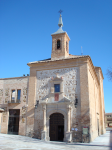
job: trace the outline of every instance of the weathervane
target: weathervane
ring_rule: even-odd
[[[61,14],[63,11],[61,9],[57,12]]]

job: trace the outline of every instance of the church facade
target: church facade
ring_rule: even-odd
[[[91,59],[89,55],[82,55],[78,56],[69,54],[69,43],[70,39],[67,33],[61,29],[63,25],[62,18],[61,14],[58,22],[59,27],[58,31],[52,34],[52,49],[51,58],[41,61],[31,62],[27,64],[30,68],[30,76],[11,78],[0,79],[0,132],[3,133],[16,134],[28,136],[33,137],[47,141],[56,141],[79,142],[89,142],[94,140],[98,136],[105,133],[105,109],[104,105],[103,82],[103,76],[101,68],[94,66]]]

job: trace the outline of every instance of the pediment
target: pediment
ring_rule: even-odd
[[[64,102],[68,102],[71,103],[73,101],[66,97],[63,97],[63,99],[59,100],[58,103]]]
[[[58,103],[72,103],[72,100],[68,99],[70,98],[65,97],[64,96],[61,100],[57,101],[52,100],[48,98],[44,100],[40,100],[39,102],[40,104],[44,104],[55,103],[53,104]]]

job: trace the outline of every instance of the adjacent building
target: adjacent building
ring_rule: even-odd
[[[112,127],[112,113],[106,113],[105,116],[105,121],[106,127]]]
[[[51,34],[52,38],[52,49],[51,58],[41,61],[31,62],[27,64],[30,68],[30,76],[11,78],[0,79],[0,109],[1,107],[0,116],[0,132],[8,134],[16,134],[29,136],[48,141],[65,141],[70,142],[74,141],[83,142],[89,142],[94,140],[98,136],[105,133],[105,109],[104,105],[103,82],[103,76],[101,68],[94,66],[91,59],[89,55],[82,55],[78,56],[69,54],[69,43],[70,39],[67,33],[61,29],[63,25],[62,18],[61,14],[58,22],[59,28],[57,32]]]

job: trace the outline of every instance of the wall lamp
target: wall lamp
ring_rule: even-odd
[[[0,112],[4,112],[6,110],[4,108],[0,108]]]
[[[74,103],[75,107],[76,108],[77,108],[78,100],[77,98],[76,98]]]
[[[35,110],[36,108],[37,110],[37,108],[39,104],[39,100],[36,100]]]

